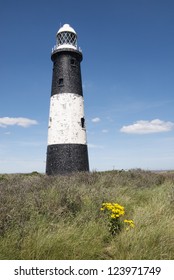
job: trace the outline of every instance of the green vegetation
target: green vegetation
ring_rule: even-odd
[[[0,259],[55,259],[59,260],[78,259],[82,260],[87,259],[91,260],[96,259],[147,259],[174,259],[174,173],[170,172],[162,173],[155,173],[139,170],[132,170],[128,171],[118,171],[83,173],[76,174],[69,176],[64,176],[50,177],[34,172],[30,174],[6,174],[0,175]],[[102,203],[118,203],[125,207],[125,216],[132,219],[136,226],[127,231],[122,229],[117,235],[112,235],[108,229],[108,220],[102,210],[101,212]]]

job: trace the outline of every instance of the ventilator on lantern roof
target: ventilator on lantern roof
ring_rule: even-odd
[[[70,48],[77,49],[77,35],[74,29],[68,24],[64,24],[58,31],[56,35],[57,40],[56,45],[54,48],[55,51],[55,49]]]

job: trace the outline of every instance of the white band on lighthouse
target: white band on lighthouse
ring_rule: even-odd
[[[48,133],[48,145],[59,144],[86,144],[86,131],[84,121],[84,101],[82,96],[72,93],[62,93],[51,96],[50,105],[50,113]]]

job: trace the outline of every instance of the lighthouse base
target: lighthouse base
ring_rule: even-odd
[[[51,175],[66,174],[74,172],[87,171],[89,171],[88,153],[87,146],[88,145],[78,144],[55,144],[53,145],[49,145],[47,148],[47,154],[46,173],[47,175]]]

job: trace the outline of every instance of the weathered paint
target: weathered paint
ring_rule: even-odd
[[[51,96],[50,105],[50,112],[48,132],[48,145],[61,144],[86,144],[86,131],[84,121],[84,104],[83,97],[77,94],[71,93],[61,93],[63,94],[58,94]]]
[[[46,173],[49,175],[65,174],[73,172],[88,171],[89,171],[88,152],[87,145],[77,144],[57,144],[55,145],[49,145],[47,148],[47,156]]]
[[[53,62],[53,69],[52,84],[51,95],[57,94],[60,93],[70,93],[68,92],[75,93],[81,95],[83,95],[82,85],[81,74],[81,70],[80,63],[82,60],[82,53],[76,50],[70,49],[63,49],[61,50],[57,50],[52,54],[51,58]],[[60,81],[61,79],[62,83],[60,85]]]

